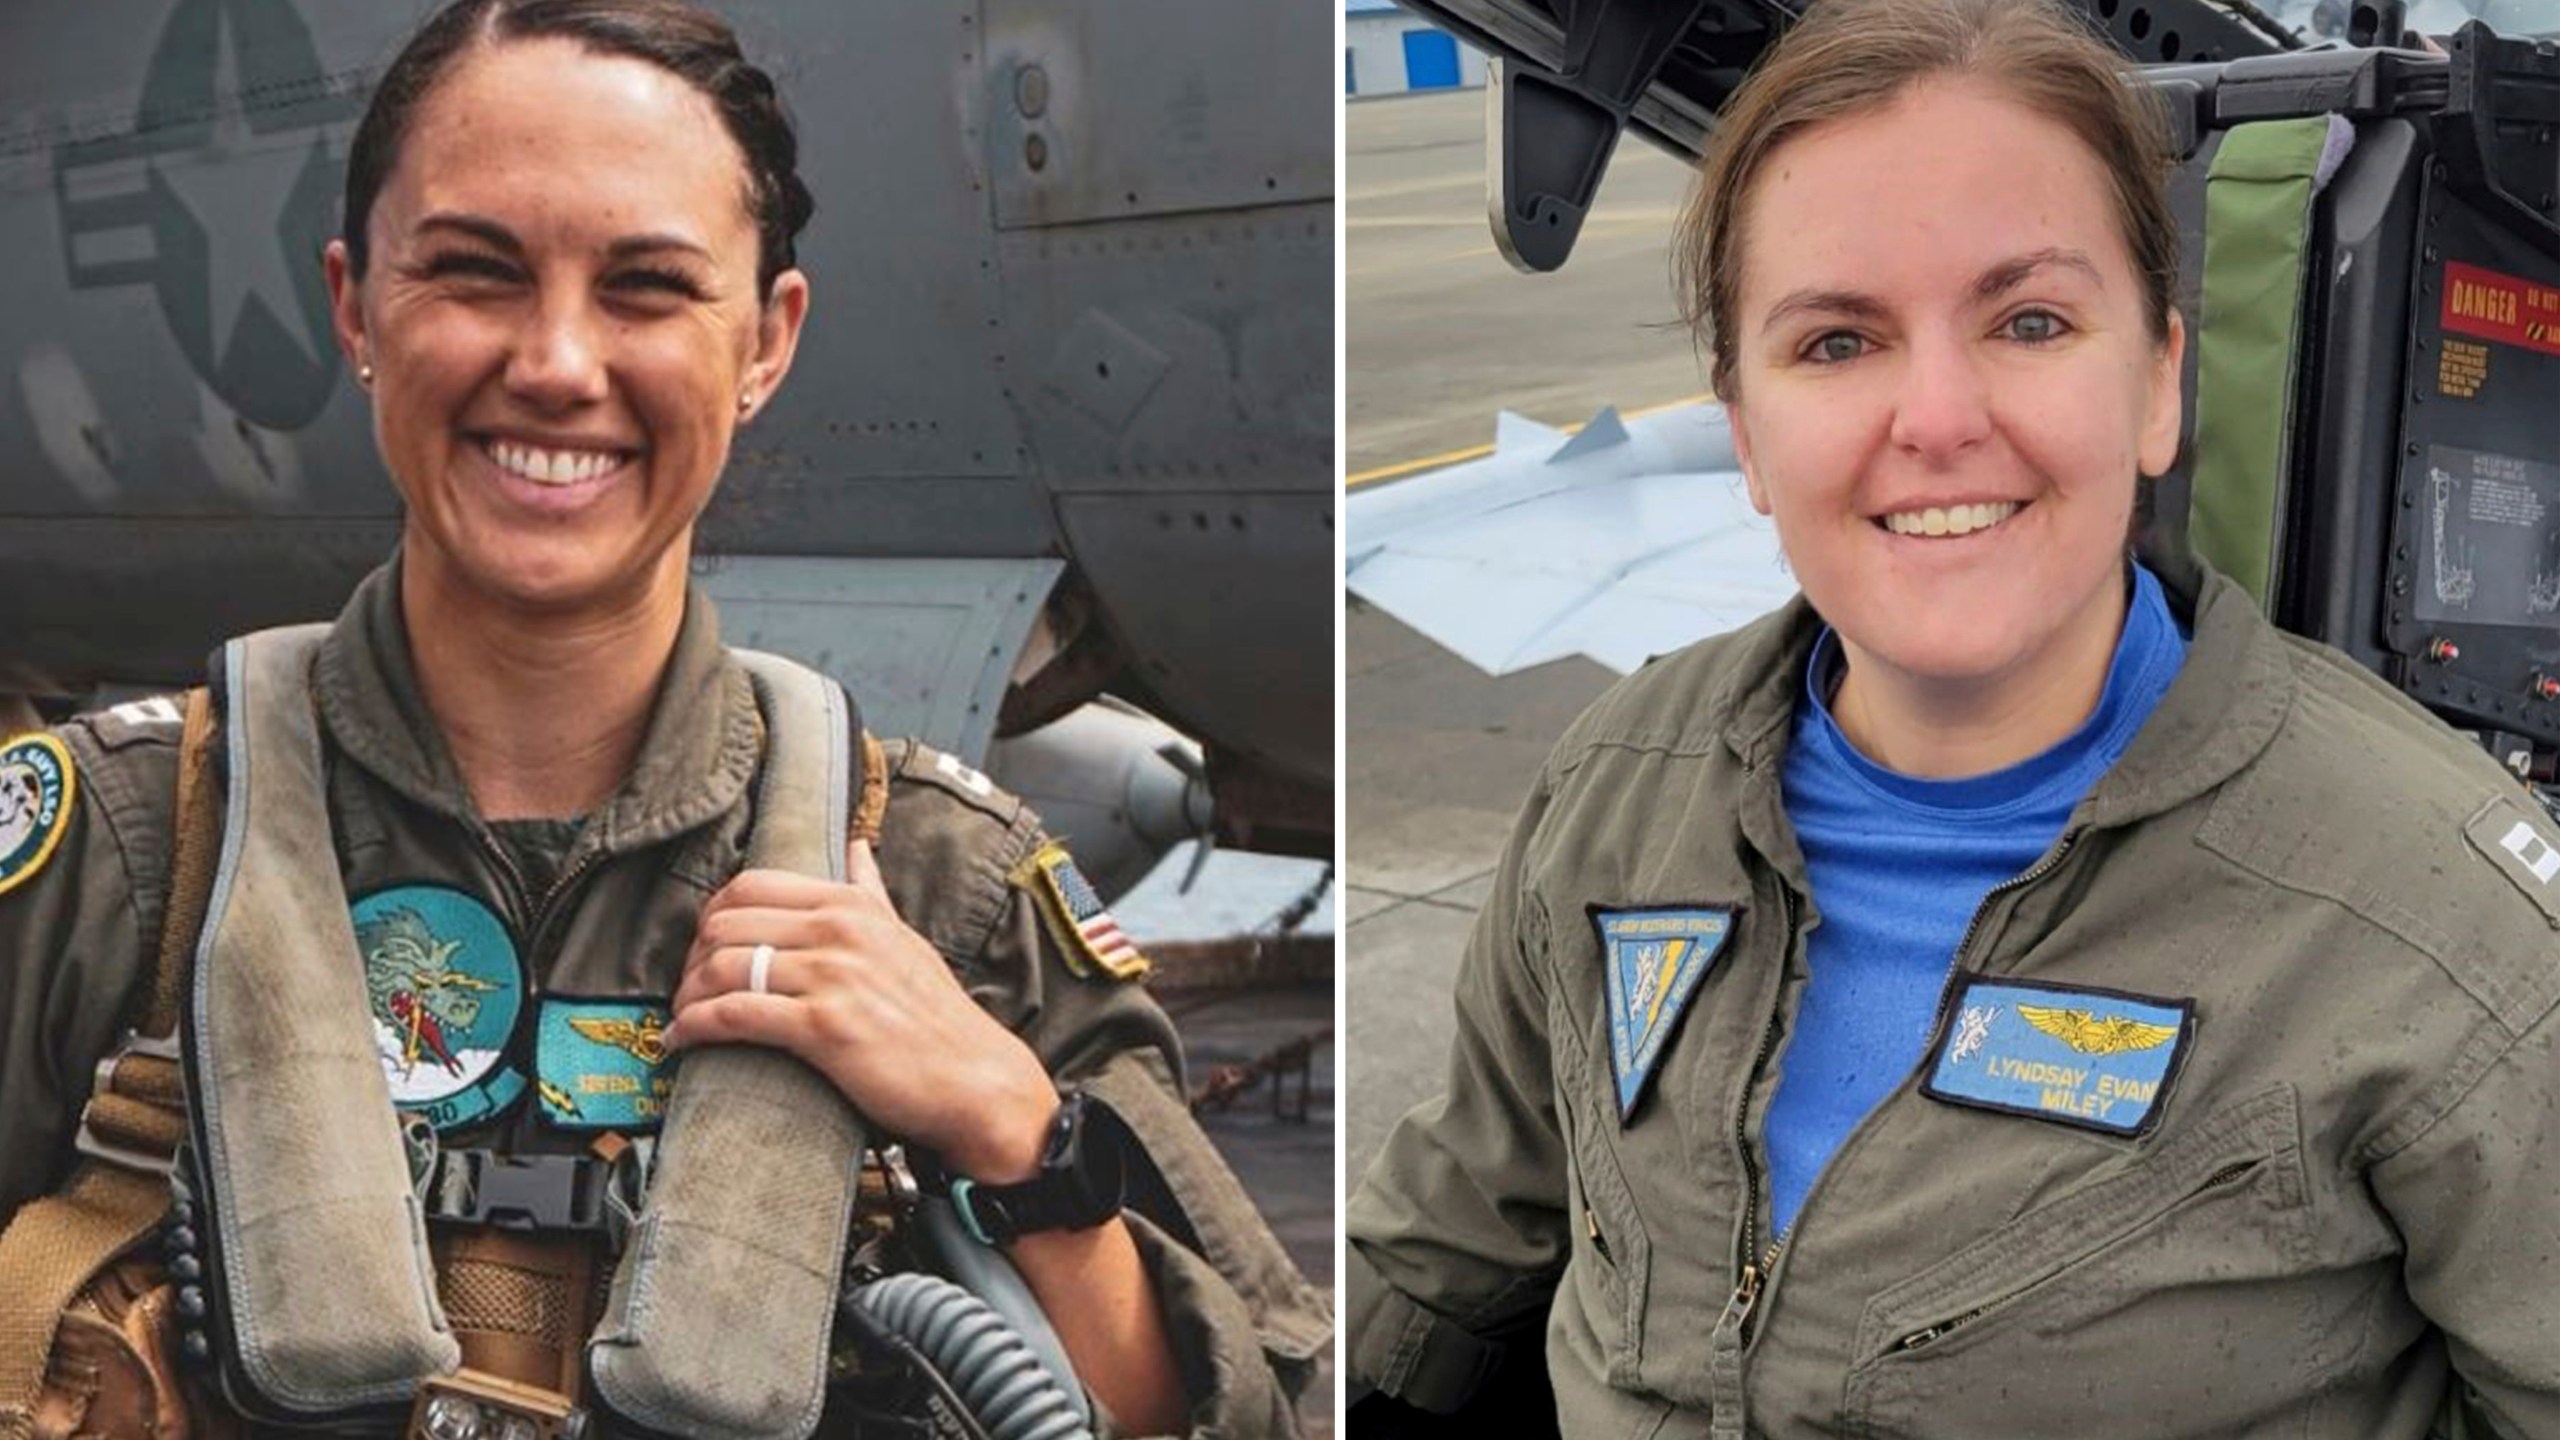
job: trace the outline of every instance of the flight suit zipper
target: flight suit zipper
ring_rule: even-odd
[[[1764,1255],[1758,1248],[1760,1170],[1748,1138],[1748,1114],[1757,1079],[1772,1058],[1782,1027],[1784,977],[1780,977],[1780,1002],[1772,1008],[1744,1086],[1734,1121],[1734,1138],[1743,1173],[1743,1214],[1737,1254],[1737,1285],[1710,1335],[1711,1433],[1715,1440],[1743,1440],[1746,1414],[1741,1365],[1749,1324],[1785,1236],[1775,1236]],[[1781,880],[1785,936],[1782,957],[1792,959],[1798,937],[1799,909],[1794,888]]]
[[[2058,868],[2074,847],[2083,830],[2067,828],[2046,855],[2027,870],[1990,888],[1977,906],[1953,955],[1926,1035],[1933,1045],[1944,1022],[1966,957],[1979,936],[1989,909],[1998,897],[2030,885]],[[1925,1050],[1922,1064],[1928,1063]]]
[[[1793,1224],[1775,1233],[1765,1249],[1757,1246],[1760,1168],[1753,1155],[1748,1132],[1749,1104],[1759,1076],[1772,1058],[1782,1027],[1783,998],[1769,1017],[1735,1116],[1735,1141],[1744,1177],[1744,1215],[1737,1258],[1738,1282],[1709,1340],[1713,1440],[1744,1440],[1746,1415],[1741,1372],[1742,1352],[1751,1337],[1750,1322],[1769,1291]],[[1996,898],[2034,883],[2059,868],[2076,844],[2081,831],[2068,828],[2038,863],[1985,892],[1952,956],[1927,1033],[1932,1042],[1939,1032],[1966,957],[1981,934],[1988,912]],[[1798,909],[1795,891],[1785,884],[1786,954],[1792,958],[1797,937]],[[1973,1317],[1969,1314],[1913,1337],[1922,1345]],[[1841,1151],[1857,1138],[1854,1130]]]
[[[478,838],[486,853],[493,856],[520,920],[526,951],[524,959],[529,978],[540,971],[545,949],[543,942],[551,928],[559,905],[573,886],[607,856],[601,845],[582,845],[538,897],[533,896],[525,874],[507,847],[486,822],[478,822]]]
[[[534,948],[537,954],[546,953],[542,944],[571,889],[605,857],[601,845],[584,850],[572,859],[553,880],[535,906],[533,925]]]
[[[1578,1165],[1572,1168],[1576,1196],[1580,1202],[1587,1236],[1593,1249],[1600,1259],[1614,1268],[1614,1257],[1610,1247],[1598,1224],[1596,1212],[1591,1203],[1588,1186]]]

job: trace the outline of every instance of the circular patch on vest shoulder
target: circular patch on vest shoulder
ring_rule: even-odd
[[[374,892],[354,902],[352,917],[378,1051],[395,1107],[423,1115],[439,1132],[462,1128],[490,1118],[522,1097],[527,1082],[507,1056],[525,1009],[525,977],[516,946],[505,924],[483,901],[463,891],[440,885],[410,884]]]
[[[51,858],[71,821],[76,793],[76,779],[69,751],[60,740],[49,734],[30,734],[0,747],[0,893],[4,893],[38,872]]]

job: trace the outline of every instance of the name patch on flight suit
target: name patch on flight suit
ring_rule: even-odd
[[[353,903],[352,916],[378,1048],[395,1108],[423,1115],[439,1133],[480,1123],[512,1105],[527,1089],[526,1077],[508,1060],[508,1047],[524,1008],[525,980],[516,947],[504,923],[478,898],[445,885],[413,884],[379,890]]]
[[[2129,1137],[2147,1131],[2160,1113],[2195,1029],[2193,1000],[2167,1000],[2087,987],[2013,984],[1967,975],[1959,990],[1921,1091],[1939,1101],[2043,1119]]]
[[[1610,1052],[1622,1124],[1631,1116],[1678,1022],[1709,967],[1731,937],[1733,910],[1696,907],[1618,911],[1591,909],[1606,962]]]
[[[76,778],[69,751],[59,739],[47,734],[30,734],[0,747],[0,893],[4,893],[31,877],[49,861],[69,825],[76,793]]]
[[[661,1122],[675,1081],[662,1040],[668,1007],[661,1001],[583,1000],[547,995],[541,1002],[535,1050],[536,1089],[544,1118],[556,1126],[573,1129],[655,1130]]]

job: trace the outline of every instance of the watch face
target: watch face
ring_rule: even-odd
[[[957,1176],[951,1192],[954,1205],[974,1235],[987,1244],[1004,1244],[1021,1235],[1056,1229],[1084,1229],[1103,1223],[1119,1213],[1125,1197],[1134,1140],[1122,1119],[1104,1103],[1078,1092],[1065,1097],[1035,1177],[1011,1186],[983,1186]]]
[[[1129,1138],[1124,1122],[1105,1104],[1078,1091],[1066,1101],[1061,1113],[1060,1154],[1056,1168],[1047,1168],[1036,1184],[1050,1191],[1043,1197],[1046,1225],[1060,1228],[1086,1228],[1103,1223],[1119,1212],[1125,1191]]]

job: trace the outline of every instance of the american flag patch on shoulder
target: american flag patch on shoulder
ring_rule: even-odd
[[[1061,843],[1049,840],[1013,873],[1012,882],[1032,896],[1073,973],[1090,979],[1097,971],[1119,981],[1135,980],[1146,974],[1152,966],[1123,932],[1117,920]]]

